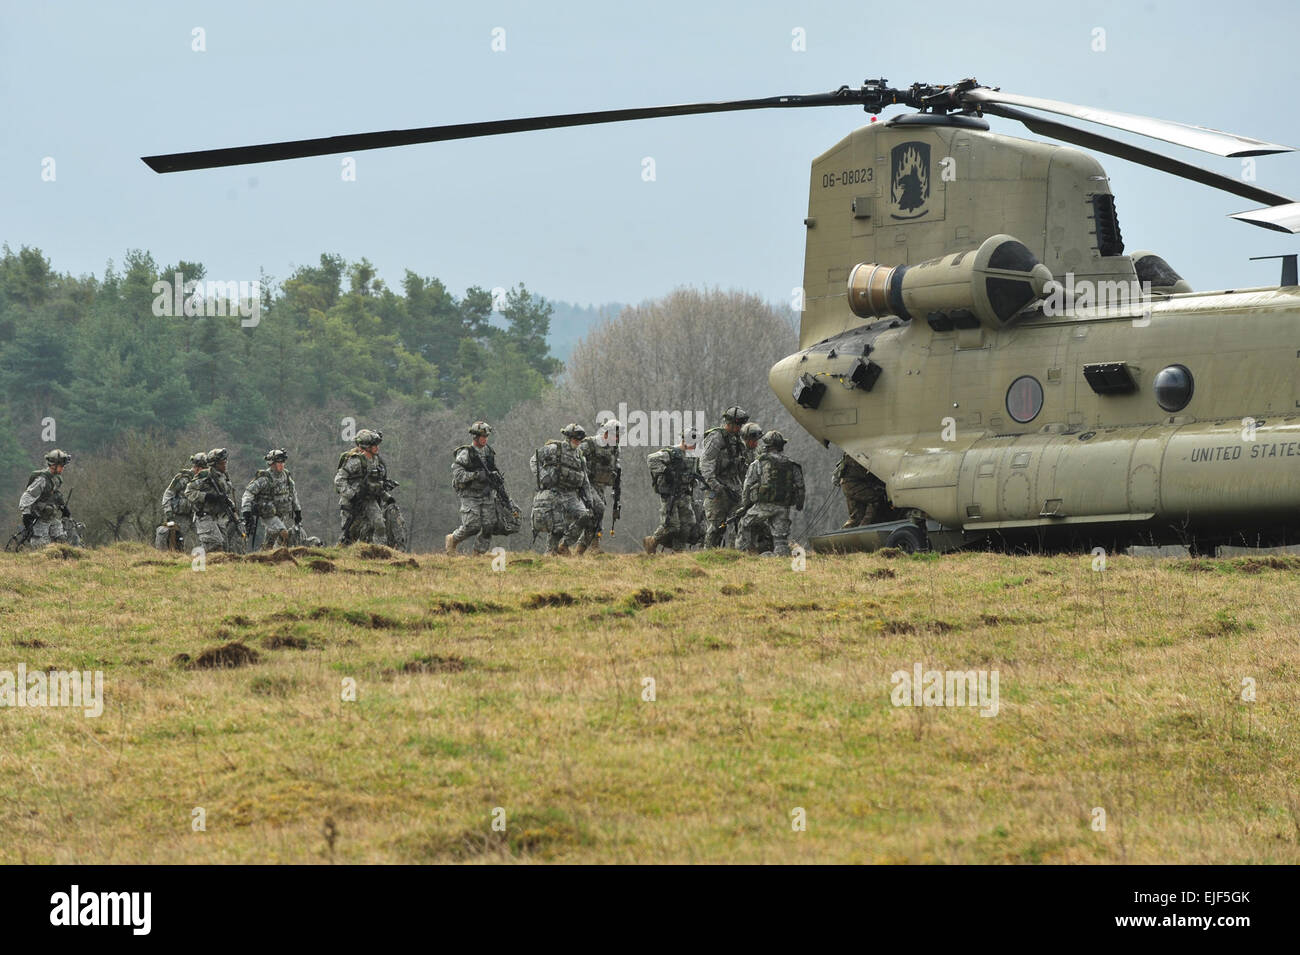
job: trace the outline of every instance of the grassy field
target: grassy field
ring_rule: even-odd
[[[99,719],[68,708],[0,708],[0,862],[553,862],[1184,863],[1300,862],[1300,672],[1296,558],[1265,556],[1215,560],[1113,558],[1099,574],[1089,556],[1023,557],[987,554],[810,556],[802,573],[787,560],[744,557],[728,552],[559,559],[521,555],[496,573],[486,559],[396,555],[381,549],[280,552],[274,563],[214,555],[204,571],[140,546],[119,545],[102,551],[0,555],[0,670],[102,669],[105,702]],[[891,673],[924,669],[998,671],[999,712],[988,718],[972,707],[893,706]],[[1242,701],[1244,679],[1254,680],[1255,702]]]

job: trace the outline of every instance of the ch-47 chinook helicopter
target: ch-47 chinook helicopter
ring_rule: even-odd
[[[917,111],[858,128],[812,162],[799,351],[772,367],[769,382],[797,422],[826,446],[833,442],[884,481],[890,499],[910,520],[828,534],[812,542],[823,549],[951,547],[985,537],[1043,545],[1185,543],[1203,551],[1228,542],[1272,544],[1300,540],[1300,300],[1294,256],[1286,256],[1281,286],[1196,294],[1158,254],[1125,252],[1108,178],[1096,160],[1076,149],[992,134],[984,114],[1018,121],[1040,135],[1119,157],[1241,196],[1264,207],[1234,217],[1283,232],[1300,232],[1300,204],[1282,195],[1017,108],[1064,115],[1223,156],[1258,156],[1291,148],[1200,127],[1002,92],[968,81],[894,89],[882,79],[821,94],[581,113],[373,133],[147,157],[155,172],[173,172],[551,128],[736,110],[859,105],[873,115],[894,104]]]

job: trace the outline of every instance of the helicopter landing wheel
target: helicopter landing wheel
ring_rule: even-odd
[[[911,554],[916,552],[929,550],[929,543],[927,537],[922,529],[914,525],[908,525],[895,529],[887,538],[886,546],[896,548],[905,553]]]

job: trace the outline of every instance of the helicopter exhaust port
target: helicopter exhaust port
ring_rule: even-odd
[[[947,255],[915,265],[886,266],[864,263],[853,267],[848,280],[848,302],[853,314],[866,319],[893,316],[908,319],[922,315],[936,331],[983,326],[996,330],[1010,326],[1025,306],[1043,298],[1053,275],[1023,243],[1008,235],[994,235],[983,242],[977,249]]]

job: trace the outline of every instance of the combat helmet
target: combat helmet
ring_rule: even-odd
[[[731,406],[723,412],[723,423],[742,425],[749,421],[749,414],[742,408],[738,406]]]
[[[468,431],[469,434],[476,437],[483,436],[488,436],[492,434],[492,428],[486,421],[478,420],[469,426]]]
[[[263,458],[269,463],[282,462],[287,461],[287,450],[283,449],[270,449]]]
[[[378,446],[382,440],[382,433],[374,430],[366,429],[361,429],[355,436],[355,444],[359,447],[371,447]]]
[[[207,452],[206,457],[206,464],[210,466],[228,460],[228,450],[224,448],[216,448]]]
[[[52,466],[59,465],[65,465],[72,459],[71,455],[58,449],[52,449],[44,455],[44,459],[47,464]]]
[[[570,423],[561,430],[561,434],[568,438],[581,440],[586,437],[586,432],[581,426],[575,423]]]
[[[762,441],[765,446],[779,450],[783,448],[787,442],[783,434],[776,430],[771,430],[762,435]]]
[[[198,452],[191,455],[189,460],[192,467],[206,467],[207,463],[207,456],[205,452]]]
[[[756,441],[764,437],[761,427],[757,423],[751,422],[747,422],[740,430],[740,435],[744,441]]]
[[[681,443],[691,447],[698,445],[699,437],[699,430],[694,427],[688,427],[683,430],[681,437]]]

